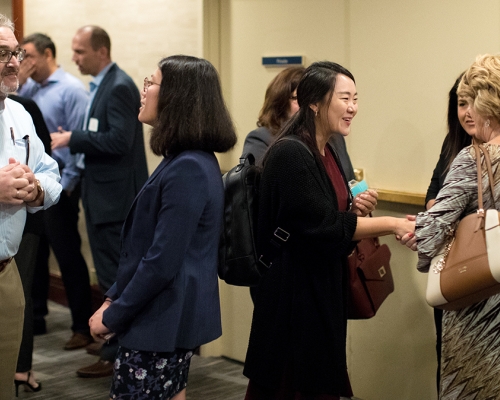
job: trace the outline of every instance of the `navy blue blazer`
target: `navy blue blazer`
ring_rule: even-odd
[[[138,119],[140,104],[140,94],[132,79],[114,63],[109,69],[98,88],[89,112],[89,117],[98,120],[97,131],[85,130],[73,130],[69,144],[70,152],[75,153],[85,153],[85,169],[82,179],[82,199],[88,218],[94,225],[124,221],[130,207],[136,195],[144,184],[148,176],[142,124]]]
[[[122,230],[122,243],[117,280],[105,295],[114,301],[103,314],[103,323],[113,332],[117,333],[121,345],[134,350],[166,352],[176,348],[193,349],[215,339],[221,335],[221,326],[217,268],[219,239],[222,226],[224,195],[220,169],[214,154],[201,151],[185,151],[176,156],[164,158],[137,196],[127,217]]]

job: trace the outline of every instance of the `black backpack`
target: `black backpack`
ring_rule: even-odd
[[[274,255],[289,238],[290,234],[284,229],[277,227],[266,251],[266,255],[257,254],[256,246],[256,234],[258,211],[259,185],[261,174],[261,168],[255,165],[255,159],[252,153],[242,155],[240,163],[222,176],[225,193],[225,200],[223,229],[220,241],[218,273],[220,278],[229,284],[239,286],[257,286],[261,277],[271,266],[270,260]],[[312,156],[311,152],[304,143],[294,136],[289,136],[279,140],[294,140],[303,145]]]
[[[258,191],[261,174],[261,168],[255,165],[255,157],[250,153],[241,156],[239,164],[222,176],[225,194],[224,220],[219,249],[219,261],[218,272],[220,278],[230,284],[240,286],[254,286],[258,284],[261,276],[264,272],[265,266],[260,263],[255,244],[258,210]]]

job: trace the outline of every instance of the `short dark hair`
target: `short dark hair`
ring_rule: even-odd
[[[472,138],[465,130],[462,126],[458,118],[458,97],[457,90],[464,73],[462,73],[456,80],[449,92],[448,113],[447,117],[448,127],[448,132],[444,141],[444,149],[446,160],[446,168],[443,172],[443,176],[447,174],[452,162],[461,150],[472,143]]]
[[[157,121],[151,134],[150,145],[154,154],[159,155],[175,154],[187,150],[201,150],[209,152],[226,152],[236,144],[237,139],[231,118],[223,99],[219,78],[216,69],[206,60],[190,56],[176,55],[162,59],[158,64],[162,77],[158,98]]]
[[[297,87],[300,80],[305,70],[303,67],[289,67],[280,72],[270,83],[266,89],[264,104],[260,112],[257,124],[259,126],[266,127],[274,136],[289,118],[290,104],[290,98]]]
[[[297,135],[306,143],[313,153],[318,154],[319,152],[316,141],[315,113],[309,106],[316,103],[322,104],[326,98],[326,107],[330,104],[335,87],[337,75],[341,74],[347,76],[355,82],[354,76],[345,68],[339,64],[328,61],[322,61],[311,64],[305,71],[297,87],[297,98],[300,109],[283,127],[279,137],[290,135]]]
[[[40,33],[33,33],[23,39],[22,44],[32,43],[39,54],[43,54],[46,49],[51,50],[53,58],[56,58],[56,48],[54,43],[48,35]]]
[[[108,55],[112,54],[111,53],[111,43],[110,38],[107,32],[102,28],[98,26],[94,25],[90,25],[80,28],[81,31],[87,28],[91,30],[90,40],[90,44],[93,50],[96,51],[103,47],[105,47],[108,51]]]

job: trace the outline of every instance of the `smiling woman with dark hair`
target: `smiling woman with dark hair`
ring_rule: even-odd
[[[218,258],[218,245],[222,223],[224,196],[220,169],[214,152],[226,152],[237,142],[231,119],[222,97],[218,75],[214,67],[206,60],[187,56],[173,56],[161,60],[155,72],[144,80],[139,121],[153,126],[150,145],[153,152],[164,157],[134,201],[123,228],[121,240],[122,246],[117,281],[106,294],[106,300],[90,321],[92,335],[101,339],[110,334],[117,334],[120,346],[114,368],[114,374],[110,397],[120,399],[147,392],[147,398],[184,399],[191,356],[196,348],[221,336],[221,328],[217,270]]]
[[[258,287],[244,372],[249,380],[246,400],[337,400],[342,396],[353,396],[347,371],[346,352],[347,306],[348,282],[347,257],[354,247],[356,240],[393,233],[402,236],[413,231],[414,223],[405,219],[388,217],[366,218],[360,217],[376,205],[376,196],[369,196],[365,203],[353,202],[344,173],[339,166],[339,160],[328,142],[334,134],[347,136],[358,109],[356,87],[353,75],[345,68],[335,63],[325,61],[313,63],[305,72],[297,88],[299,110],[285,126],[264,157],[262,177],[259,188],[259,211],[257,233],[259,254],[272,266],[262,278]],[[277,251],[274,244],[279,240],[275,235],[278,227],[290,234],[288,239]]]

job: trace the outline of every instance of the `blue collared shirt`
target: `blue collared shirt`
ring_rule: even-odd
[[[44,152],[44,147],[37,135],[31,118],[22,105],[7,98],[4,104],[0,103],[0,168],[9,164],[9,158],[13,158],[25,165],[29,147],[28,165],[39,181],[45,192],[43,205],[39,207],[29,207],[24,204],[18,205],[0,204],[0,261],[13,256],[17,253],[21,240],[26,218],[26,211],[33,213],[39,210],[48,208],[58,201],[62,188],[59,182],[60,178],[57,162]]]
[[[82,128],[83,130],[87,130],[89,121],[89,115],[91,106],[97,92],[99,86],[104,78],[104,77],[111,67],[111,66],[115,64],[113,61],[106,66],[95,76],[93,80],[89,82],[90,92],[89,100],[88,101],[85,112],[84,120]],[[82,169],[86,168],[85,167],[84,160],[86,155],[83,154],[76,154],[76,165]]]
[[[91,106],[96,94],[99,87],[102,81],[109,70],[115,63],[111,62],[100,71],[89,84],[90,90],[90,94],[88,103],[85,114],[85,121],[83,126],[83,130],[86,130],[88,126],[88,119]]]
[[[39,107],[43,115],[48,128],[51,133],[57,132],[59,127],[66,131],[71,131],[75,129],[81,129],[83,122],[87,105],[89,100],[89,95],[81,81],[59,67],[53,74],[40,84],[29,78],[19,91],[19,95],[29,98],[35,101]],[[77,166],[78,155],[71,155],[69,147],[53,150],[52,155],[54,159],[58,162],[62,174],[61,183],[64,190],[72,191],[79,181],[81,173],[81,168]]]

